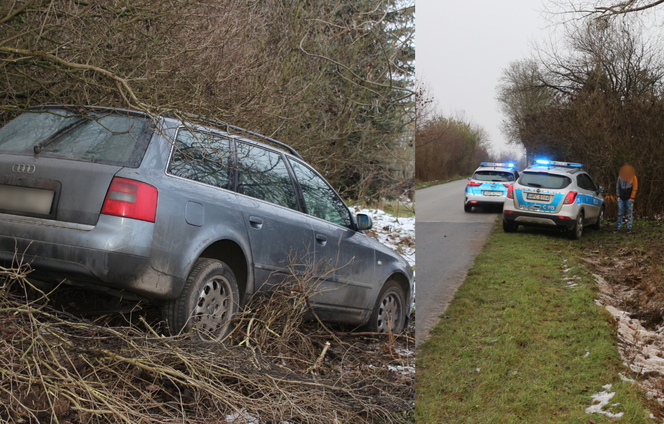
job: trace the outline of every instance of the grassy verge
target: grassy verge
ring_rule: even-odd
[[[444,180],[443,180],[424,182],[416,182],[415,185],[415,189],[417,190],[433,186],[447,183],[463,179],[468,178],[468,176],[459,176]]]
[[[592,404],[591,396],[604,390],[601,386],[613,384],[611,391],[616,393],[605,410],[625,413],[619,422],[650,423],[649,412],[654,407],[636,386],[620,380],[619,373],[625,371],[618,353],[613,321],[605,310],[594,303],[597,288],[594,280],[579,258],[582,248],[607,232],[592,234],[580,242],[569,241],[559,233],[521,229],[517,234],[505,234],[498,226],[479,255],[445,315],[418,352],[416,386],[416,421],[420,423],[574,423],[610,422],[611,418],[598,414],[589,415],[584,410]]]

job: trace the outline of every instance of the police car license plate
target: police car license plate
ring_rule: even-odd
[[[503,192],[501,191],[482,191],[482,194],[485,196],[502,196]]]
[[[551,197],[550,195],[540,194],[531,193],[527,193],[527,199],[529,200],[548,201],[549,201]]]
[[[14,186],[0,185],[0,209],[18,212],[48,215],[50,212],[54,196],[54,191],[48,190]]]

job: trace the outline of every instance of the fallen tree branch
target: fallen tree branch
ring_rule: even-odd
[[[9,55],[18,54],[25,56],[14,61],[24,60],[30,57],[37,57],[42,58],[68,68],[86,71],[92,71],[103,75],[114,81],[118,86],[120,93],[127,102],[129,107],[139,107],[142,111],[147,111],[147,105],[139,101],[135,94],[129,85],[127,80],[105,69],[92,65],[76,63],[68,61],[46,52],[6,47],[0,45],[0,53]],[[125,96],[121,87],[128,93],[131,99],[134,102],[133,106]]]

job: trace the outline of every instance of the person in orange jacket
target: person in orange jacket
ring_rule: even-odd
[[[623,216],[626,215],[627,219],[627,231],[631,233],[632,227],[632,219],[634,199],[638,189],[638,181],[633,167],[625,163],[619,170],[619,175],[616,186],[616,193],[618,205],[618,219],[615,232],[619,232],[621,229],[623,221]]]

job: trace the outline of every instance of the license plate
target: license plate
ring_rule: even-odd
[[[549,201],[551,197],[550,195],[540,194],[531,193],[527,193],[527,196],[526,196],[528,200],[547,201]]]
[[[14,186],[0,185],[0,209],[18,212],[46,215],[50,213],[55,191],[48,190]]]
[[[482,194],[485,196],[502,196],[503,194],[503,192],[501,191],[482,191]]]

